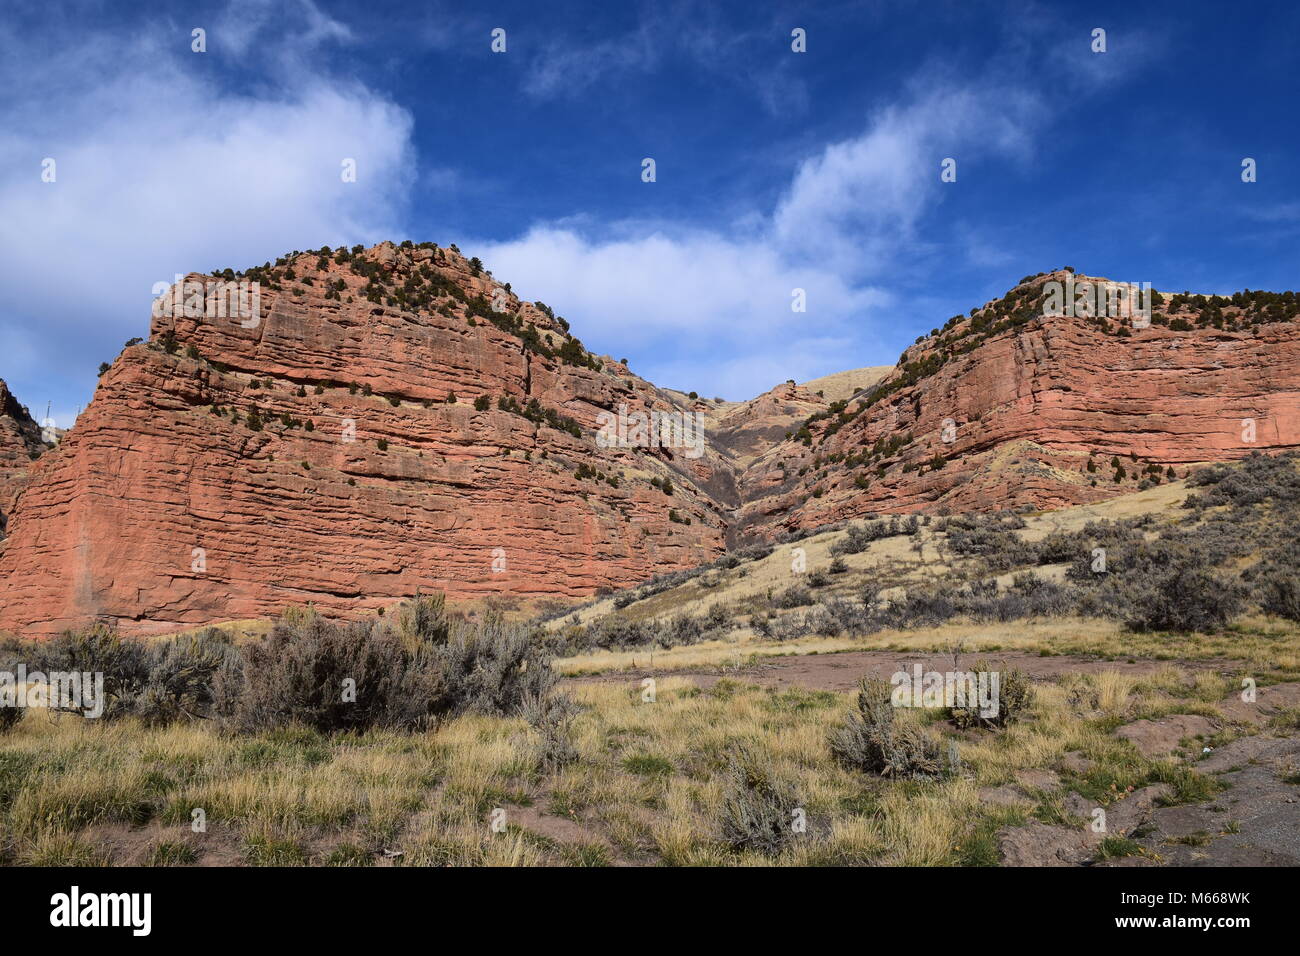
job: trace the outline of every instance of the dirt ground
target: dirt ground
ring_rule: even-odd
[[[918,663],[925,670],[949,670],[969,668],[981,660],[1008,669],[1019,669],[1033,679],[1046,680],[1068,673],[1094,673],[1113,671],[1141,676],[1171,665],[1169,661],[1087,658],[1002,652],[963,655],[955,665],[952,654],[883,650],[771,657],[737,667],[707,668],[671,671],[672,676],[691,680],[706,688],[725,678],[776,688],[795,687],[810,690],[850,691],[866,676],[888,680],[898,670],[909,670]],[[645,677],[663,676],[648,668],[569,678],[568,683],[637,683]],[[1192,662],[1178,662],[1176,666],[1192,672],[1200,670],[1219,670],[1229,667],[1230,661],[1201,660]]]

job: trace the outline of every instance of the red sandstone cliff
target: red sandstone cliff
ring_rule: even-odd
[[[1240,303],[1164,295],[1148,328],[1134,328],[1131,320],[1043,316],[1044,283],[1068,278],[1064,271],[1024,280],[1004,298],[960,318],[906,351],[895,370],[871,393],[808,423],[805,431],[768,450],[747,469],[739,482],[744,503],[735,522],[736,531],[767,536],[784,529],[813,527],[874,512],[961,512],[1025,506],[1047,509],[1088,502],[1132,491],[1139,482],[1163,480],[1172,466],[1180,476],[1190,463],[1240,458],[1254,451],[1300,447],[1300,342],[1296,335],[1300,306],[1293,293],[1274,303],[1268,294],[1240,297]]]
[[[159,315],[148,342],[128,348],[101,380],[94,400],[59,447],[35,461],[0,551],[0,628],[44,634],[102,616],[141,633],[266,614],[306,601],[339,615],[382,606],[425,587],[462,599],[491,595],[575,598],[709,560],[728,542],[883,511],[981,511],[1019,506],[1046,508],[1097,500],[1164,478],[1168,468],[1300,445],[1300,305],[1293,295],[1245,294],[1231,300],[1167,297],[1146,330],[1112,319],[1044,318],[1044,284],[1065,274],[1040,275],[917,342],[884,379],[834,402],[792,383],[740,404],[696,400],[646,383],[617,362],[592,358],[547,307],[523,302],[455,250],[385,244],[363,252],[295,255],[247,274],[262,283],[259,320]],[[594,438],[601,413],[621,408],[703,414],[707,447],[698,458],[676,449],[605,447]]]
[[[62,444],[38,461],[0,557],[0,578],[5,580],[0,628],[45,633],[102,616],[129,630],[156,631],[217,620],[256,617],[308,600],[330,614],[379,607],[423,587],[461,598],[490,595],[577,597],[711,559],[722,547],[725,520],[701,486],[728,470],[711,451],[694,460],[670,449],[600,448],[591,435],[601,409],[675,407],[674,399],[610,361],[597,365],[575,341],[559,356],[571,338],[549,313],[506,292],[502,314],[483,308],[498,283],[452,250],[382,245],[340,262],[305,253],[261,273],[260,320],[155,316],[150,342],[129,347],[103,376],[92,402]]]

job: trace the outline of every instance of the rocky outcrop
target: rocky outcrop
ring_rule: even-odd
[[[1291,293],[1279,303],[1243,299],[1240,306],[1166,296],[1148,328],[1133,328],[1131,320],[1043,317],[1043,283],[1067,276],[1059,272],[1027,280],[1002,299],[952,322],[906,351],[892,374],[866,395],[834,406],[800,427],[800,431],[758,457],[739,480],[743,503],[732,532],[768,536],[787,529],[814,527],[874,512],[955,512],[1023,507],[1049,509],[1104,499],[1185,472],[1188,464],[1241,458],[1252,452],[1300,447],[1300,342],[1295,333],[1300,304]]]
[[[161,631],[218,620],[259,617],[305,601],[339,615],[384,606],[423,587],[461,599],[489,596],[573,598],[712,559],[723,548],[724,516],[702,487],[730,469],[711,451],[691,459],[684,449],[601,447],[592,436],[604,409],[678,409],[673,399],[614,362],[594,359],[546,308],[522,302],[453,250],[383,245],[340,258],[301,253],[250,274],[261,282],[259,317],[156,314],[149,342],[129,346],[101,379],[93,401],[58,448],[38,461],[0,559],[0,577],[6,580],[0,628],[41,634],[102,617],[129,631]]]
[[[829,403],[806,388],[791,381],[777,386],[757,397],[742,403],[730,404],[715,411],[710,422],[713,441],[740,471],[789,435],[791,429],[811,415],[824,411]]]
[[[47,446],[42,439],[41,430],[28,411],[13,395],[4,381],[0,379],[0,539],[4,536],[9,516],[21,491],[25,487],[32,462],[46,450]]]

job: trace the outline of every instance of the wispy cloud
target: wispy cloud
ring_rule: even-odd
[[[964,158],[994,153],[1022,157],[1029,147],[1031,129],[1042,119],[1041,103],[1032,92],[1002,84],[958,87],[939,80],[933,86],[912,91],[908,100],[877,110],[856,137],[829,145],[799,163],[776,207],[749,217],[744,226],[701,231],[665,223],[542,224],[510,243],[472,243],[494,270],[510,279],[521,294],[563,303],[598,342],[667,357],[646,371],[703,391],[729,390],[727,397],[749,397],[794,374],[813,376],[844,368],[852,352],[874,350],[899,295],[889,282],[923,243],[916,226],[942,199],[940,160],[952,154]],[[802,288],[808,297],[806,314],[792,311],[792,291]],[[978,237],[968,236],[969,248],[979,249]]]
[[[806,86],[790,69],[791,59],[781,31],[764,22],[740,28],[720,21],[710,4],[682,1],[644,5],[637,26],[618,35],[594,37],[572,30],[547,37],[536,50],[522,52],[529,62],[521,83],[525,93],[536,100],[574,98],[605,82],[625,84],[683,62],[710,75],[714,80],[746,90],[771,114],[796,115],[806,110],[809,98]]]
[[[1037,138],[1053,123],[1069,120],[1055,105],[1066,90],[1073,104],[1139,69],[1131,63],[1103,66],[1090,63],[1086,31],[1066,30],[1046,14],[1038,13],[1014,24],[984,69],[973,74],[942,62],[926,61],[892,98],[871,109],[858,133],[814,150],[793,166],[787,186],[770,208],[754,208],[728,225],[704,229],[663,222],[539,223],[513,242],[473,244],[523,294],[563,303],[602,345],[664,357],[648,371],[700,391],[735,389],[727,397],[748,397],[789,376],[772,374],[783,367],[817,376],[881,356],[881,343],[897,329],[897,309],[917,300],[908,283],[935,250],[926,230],[953,187],[940,182],[941,160],[955,158],[959,174],[991,158],[1019,170],[1033,168]],[[652,69],[660,55],[657,38],[640,30],[622,59],[599,47],[586,48],[584,67],[567,72],[588,84],[616,69]],[[957,240],[945,246],[951,265],[978,268],[1011,263],[1013,256],[970,221],[947,224]],[[698,30],[677,32],[697,59],[725,62],[736,39],[720,31]],[[536,91],[558,91],[570,61],[558,55],[547,62],[556,67]],[[807,290],[808,313],[790,313],[791,289]],[[1129,34],[1126,44],[1154,43]]]

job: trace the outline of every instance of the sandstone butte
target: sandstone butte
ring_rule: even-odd
[[[803,386],[789,382],[743,404],[696,398],[646,382],[612,359],[592,357],[548,306],[521,301],[476,261],[431,244],[298,253],[236,277],[261,283],[258,321],[155,312],[148,341],[128,346],[101,379],[93,400],[58,446],[32,460],[30,415],[7,399],[0,433],[8,529],[0,550],[0,630],[41,635],[101,619],[128,633],[159,633],[218,621],[263,617],[308,601],[328,614],[351,615],[384,607],[419,590],[443,590],[453,599],[573,600],[713,559],[729,545],[873,513],[1049,508],[1109,498],[1193,464],[1300,445],[1300,349],[1294,338],[1300,306],[1293,294],[1246,293],[1229,300],[1166,296],[1149,328],[1132,330],[1130,321],[1042,316],[1043,284],[1065,273],[1042,274],[916,342],[893,369],[846,373]],[[595,438],[600,414],[620,408],[700,413],[705,423],[705,453],[691,458],[680,449],[603,447]]]

